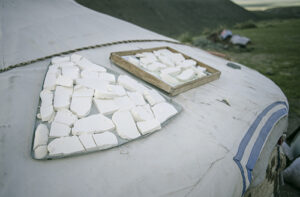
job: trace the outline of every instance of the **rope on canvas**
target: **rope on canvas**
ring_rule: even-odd
[[[72,53],[73,53],[84,50],[93,49],[110,46],[114,45],[130,43],[147,42],[163,42],[181,45],[184,45],[191,46],[191,45],[174,41],[169,40],[153,39],[142,39],[140,40],[126,40],[113,42],[100,44],[93,45],[91,46],[83,47],[58,53],[43,57],[32,60],[27,61],[12,65],[0,69],[0,73],[5,72],[18,67],[22,67],[30,64],[45,60],[49,58],[51,58],[55,56],[66,55]]]

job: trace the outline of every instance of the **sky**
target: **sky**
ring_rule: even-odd
[[[264,10],[270,8],[278,7],[295,6],[300,6],[300,0],[230,0],[236,3],[249,10]]]

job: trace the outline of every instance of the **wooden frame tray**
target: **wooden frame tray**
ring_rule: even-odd
[[[210,82],[219,79],[221,72],[203,63],[184,54],[172,48],[164,46],[164,47],[151,48],[147,49],[136,50],[116,52],[112,52],[110,55],[110,60],[118,66],[122,68],[136,76],[168,93],[170,96],[174,96],[191,89]],[[122,56],[134,55],[138,53],[148,52],[152,52],[161,49],[167,49],[175,53],[180,53],[187,59],[192,59],[198,63],[196,64],[206,68],[210,75],[195,79],[182,84],[176,86],[172,86],[158,78],[150,73],[139,67],[138,67],[122,58]]]

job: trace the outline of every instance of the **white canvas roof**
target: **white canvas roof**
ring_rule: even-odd
[[[71,158],[49,161],[37,161],[32,159],[30,153],[36,114],[45,73],[51,59],[48,59],[0,73],[0,196],[125,196],[241,196],[242,192],[250,186],[255,186],[263,179],[268,159],[277,141],[287,126],[287,99],[278,86],[257,72],[242,65],[240,71],[226,66],[228,61],[211,55],[200,49],[188,46],[162,42],[143,42],[120,44],[77,52],[98,64],[122,73],[127,73],[109,62],[110,52],[162,46],[169,46],[222,71],[220,79],[178,95],[172,99],[183,107],[183,111],[169,124],[162,130],[146,138],[109,150]],[[128,23],[87,9],[70,0],[56,1],[7,1],[2,2],[2,35],[0,43],[2,47],[2,67],[84,46],[133,39],[170,39]],[[221,100],[226,100],[230,105],[224,104]]]
[[[71,0],[56,0],[50,1],[46,0],[36,1],[31,0],[27,1],[18,0],[12,1],[8,0],[4,0],[1,7],[2,25],[1,31],[2,37],[0,43],[3,51],[1,54],[0,68],[26,61],[77,48],[98,44],[118,41],[122,40],[145,39],[162,39],[173,40],[166,37],[121,20],[116,19],[107,15],[96,12],[82,6]]]

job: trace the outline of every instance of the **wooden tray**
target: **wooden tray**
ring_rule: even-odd
[[[161,47],[145,49],[137,50],[126,51],[116,52],[112,52],[110,56],[110,60],[117,65],[122,68],[149,83],[155,86],[168,93],[169,95],[174,96],[188,90],[199,86],[218,79],[220,76],[221,72],[203,63],[188,56],[169,47]],[[163,81],[150,73],[147,72],[143,69],[125,60],[122,56],[134,55],[138,53],[147,52],[152,52],[161,49],[167,49],[175,53],[180,53],[187,59],[192,59],[198,63],[196,64],[206,68],[211,75],[205,76],[201,78],[198,78],[176,86],[172,86]]]

